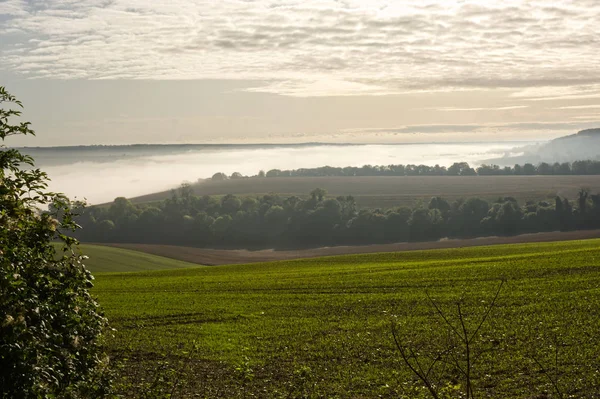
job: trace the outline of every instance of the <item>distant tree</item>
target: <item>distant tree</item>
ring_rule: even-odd
[[[481,225],[481,220],[487,216],[490,207],[487,201],[479,198],[470,198],[466,200],[459,200],[452,205],[449,217],[448,226],[448,230],[451,235],[464,237],[467,236],[477,236],[482,232]]]
[[[571,165],[568,163],[561,163],[557,168],[555,163],[555,169],[558,175],[559,174],[564,175],[568,175],[572,173],[571,169]]]
[[[266,177],[280,177],[282,173],[282,171],[278,169],[271,169],[273,170],[269,170],[266,174]]]
[[[227,180],[228,178],[226,174],[219,172],[213,175],[211,179],[214,181],[220,181]]]
[[[583,175],[587,174],[587,163],[583,161],[576,161],[571,164],[572,174],[577,175]]]
[[[440,236],[440,228],[443,222],[442,215],[438,209],[433,209],[417,208],[412,213],[407,222],[409,229],[410,239],[416,241],[438,239]]]
[[[178,196],[185,202],[188,204],[194,193],[194,190],[191,184],[187,182],[183,182],[179,187],[177,191]]]
[[[388,212],[385,224],[385,235],[386,241],[394,242],[405,241],[409,241],[409,235],[408,220],[412,214],[412,210],[407,205]]]
[[[264,217],[266,224],[267,231],[271,238],[275,237],[279,238],[285,229],[287,222],[288,218],[284,208],[278,205],[274,205],[268,209],[265,213]]]
[[[231,215],[235,214],[241,208],[242,204],[241,200],[234,195],[228,194],[223,197],[221,201],[221,208],[222,212]]]
[[[241,209],[245,212],[251,212],[255,211],[258,207],[258,202],[255,198],[249,197],[247,197],[242,200],[241,207]]]
[[[358,243],[372,243],[381,242],[385,237],[385,232],[386,216],[378,212],[370,212],[366,210],[362,210],[355,217],[348,221],[347,225],[349,232],[350,241]]]
[[[233,179],[240,179],[244,177],[241,173],[237,172],[235,172],[231,174],[230,178]]]
[[[464,162],[458,162],[460,163],[455,163],[452,165],[447,169],[447,173],[448,175],[459,176],[466,176],[475,175],[476,171],[472,168],[470,167],[468,163]]]
[[[260,178],[264,178],[265,176],[265,172],[262,170],[260,170],[258,174],[259,179]]]
[[[163,221],[162,210],[157,207],[153,206],[147,208],[142,211],[138,219],[138,226],[140,229],[140,231],[151,232],[160,227]]]
[[[106,241],[110,240],[110,235],[115,229],[115,224],[113,221],[109,219],[105,219],[98,223],[98,227],[99,231],[101,234],[102,238]]]
[[[579,213],[583,215],[587,212],[587,204],[589,193],[589,189],[585,188],[581,188],[578,193],[578,197],[577,201]]]
[[[539,164],[537,168],[537,173],[541,175],[549,175],[553,174],[553,168],[547,163],[543,162]]]
[[[499,230],[498,232],[502,234],[514,234],[518,232],[521,219],[522,219],[522,212],[517,203],[510,201],[505,201],[501,206],[496,216],[496,222]]]
[[[535,175],[536,173],[536,169],[534,165],[530,163],[526,163],[525,165],[524,163],[522,170],[522,174],[527,175]]]
[[[437,196],[432,198],[429,203],[428,206],[429,209],[436,209],[440,210],[440,211],[444,217],[445,218],[448,214],[451,208],[449,203],[441,197]]]
[[[504,171],[500,169],[501,168],[497,165],[486,165],[484,164],[477,168],[477,174],[482,176],[487,175],[497,175],[504,174]]]
[[[522,175],[523,173],[523,167],[522,169],[521,165],[515,164],[513,168],[513,171],[514,175]]]
[[[310,194],[313,199],[317,199],[320,203],[322,201],[324,197],[327,193],[326,190],[325,190],[321,188],[317,188],[312,191],[311,192]]]
[[[116,224],[120,224],[124,222],[127,218],[129,214],[135,212],[135,209],[129,200],[124,197],[117,197],[110,206],[108,210],[108,217],[113,220]]]
[[[228,231],[231,226],[232,222],[232,217],[228,215],[217,217],[214,221],[210,227],[212,231],[216,238],[222,239],[226,237]]]

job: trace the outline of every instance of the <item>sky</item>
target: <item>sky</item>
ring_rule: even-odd
[[[228,143],[357,142],[374,143],[545,140],[600,125],[600,4],[598,0],[557,1],[537,0],[317,0],[158,1],[137,0],[0,0],[0,83],[25,103],[24,117],[33,123],[37,138],[13,138],[9,144],[33,146],[150,143]]]

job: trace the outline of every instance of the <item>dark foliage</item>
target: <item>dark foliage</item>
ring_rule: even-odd
[[[463,199],[450,203],[440,197],[435,197],[427,204],[422,204],[413,208],[403,207],[385,210],[377,209],[358,209],[352,196],[328,198],[324,190],[315,188],[306,198],[292,197],[284,198],[272,193],[261,197],[238,197],[231,195],[220,197],[195,197],[187,184],[174,191],[170,198],[154,205],[133,204],[124,198],[118,198],[109,206],[88,208],[79,221],[84,228],[79,235],[85,241],[148,243],[237,248],[299,247],[435,240],[443,237],[462,238],[492,235],[512,235],[521,233],[592,228],[600,228],[600,195],[590,195],[588,190],[581,190],[575,206],[567,199],[557,197],[554,201],[529,202],[520,206],[513,197],[500,198],[493,203],[477,198]]]

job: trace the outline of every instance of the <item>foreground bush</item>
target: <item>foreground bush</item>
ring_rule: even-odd
[[[106,394],[108,386],[105,375],[108,361],[101,348],[101,339],[108,323],[87,290],[92,287],[92,276],[82,264],[84,257],[77,253],[76,241],[63,233],[76,228],[68,199],[46,191],[47,175],[34,167],[33,159],[1,144],[0,150],[0,395],[4,398],[56,398],[99,397]],[[13,108],[22,104],[0,87],[0,104],[8,107],[0,108],[0,137],[3,142],[10,136],[34,134],[27,123],[9,125],[11,117],[18,117],[21,113]],[[60,240],[63,245],[63,255],[56,255],[51,240]],[[38,206],[47,206],[52,211],[41,213]]]

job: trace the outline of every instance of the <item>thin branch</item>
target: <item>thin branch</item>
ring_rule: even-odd
[[[549,373],[535,356],[531,355],[532,360],[540,367],[541,371],[547,378],[550,382],[560,398],[564,397],[558,386],[557,381],[551,377]]]
[[[391,323],[391,328],[394,341],[396,345],[404,362],[417,377],[423,382],[430,393],[434,399],[441,399],[437,393],[429,380],[426,376],[421,374],[410,362],[409,358],[407,357],[404,349],[400,343],[397,336],[395,324]]]
[[[427,291],[425,293],[430,302],[439,315],[452,330],[456,335],[462,338],[460,334],[453,324],[451,324],[444,314],[431,297]]]
[[[489,306],[480,323],[476,329],[475,330],[470,339],[471,340],[473,339],[481,328],[484,323],[487,319],[498,298],[502,288],[506,280],[502,279],[500,284],[492,301]]]
[[[465,341],[464,340],[465,345],[466,365],[466,379],[467,399],[469,399],[473,397],[472,387],[471,382],[471,369],[470,346],[470,341],[468,337],[468,332],[465,324],[464,315],[463,317],[460,301],[457,305],[460,324],[463,332]]]

